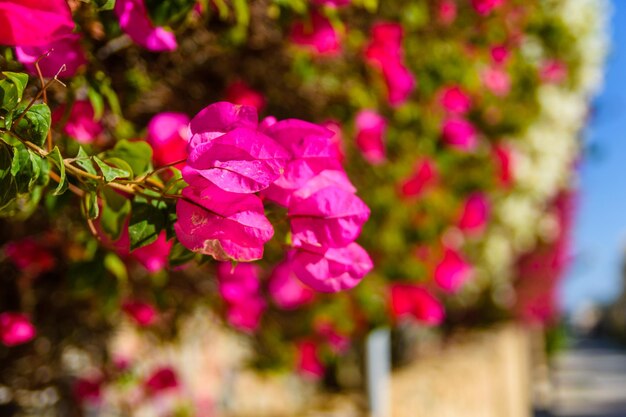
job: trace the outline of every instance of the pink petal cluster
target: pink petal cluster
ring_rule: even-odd
[[[416,163],[411,176],[401,183],[401,195],[405,198],[412,198],[420,196],[429,186],[436,182],[437,176],[437,172],[435,162],[430,159],[422,159]]]
[[[457,6],[455,0],[441,0],[437,7],[437,18],[438,22],[445,26],[452,24],[456,20],[457,14]]]
[[[50,271],[56,266],[56,259],[48,248],[32,238],[25,238],[20,240],[10,242],[5,245],[4,250],[5,254],[9,260],[11,260],[16,267],[30,274],[37,275]]]
[[[259,92],[251,88],[248,84],[243,81],[235,81],[228,86],[225,93],[225,100],[235,104],[251,106],[256,108],[258,112],[262,112],[266,105],[266,101],[263,95]]]
[[[316,10],[312,10],[309,21],[298,21],[294,23],[291,30],[290,39],[294,44],[305,48],[318,55],[335,55],[339,52],[341,48],[338,34],[328,18]]]
[[[427,289],[422,286],[413,284],[392,284],[390,288],[390,304],[392,313],[395,319],[401,319],[406,317],[410,317],[425,325],[434,326],[440,324],[443,320],[445,316],[445,312],[444,308],[438,299],[431,294]]]
[[[63,132],[80,143],[85,144],[94,142],[98,135],[102,134],[103,128],[100,122],[95,119],[95,111],[90,101],[86,100],[81,100],[73,103],[68,115],[66,115],[66,109],[65,105],[59,106],[52,114],[52,124],[64,122],[63,128]]]
[[[25,343],[33,339],[36,334],[35,328],[25,314],[9,312],[0,313],[0,341],[6,346],[10,347]]]
[[[174,34],[161,27],[155,27],[150,20],[143,0],[116,0],[114,10],[118,18],[121,29],[138,45],[152,51],[174,51],[177,47],[177,43]]]
[[[475,150],[478,145],[478,139],[477,132],[473,124],[464,118],[453,117],[444,120],[442,127],[442,136],[445,143],[452,147],[461,151],[468,152]]]
[[[548,60],[542,64],[539,73],[541,80],[547,83],[552,83],[556,84],[560,83],[566,79],[568,75],[568,69],[567,65],[563,61],[557,60]]]
[[[379,22],[372,27],[370,41],[365,50],[365,56],[370,65],[382,72],[383,77],[387,86],[388,98],[389,104],[393,106],[404,104],[414,90],[416,83],[414,76],[405,65],[402,46],[403,30],[400,24],[389,22]]]
[[[340,7],[349,5],[351,2],[351,0],[312,0],[313,5],[321,6]]]
[[[82,66],[87,65],[87,59],[80,43],[81,35],[69,32],[54,38],[51,42],[42,45],[32,46],[20,46],[16,47],[16,59],[25,66],[26,71],[32,75],[37,75],[35,64],[40,57],[39,66],[43,77],[52,78],[58,74],[59,78],[68,78],[74,76]]]
[[[470,233],[478,233],[482,231],[486,225],[490,211],[490,205],[486,196],[483,193],[477,192],[470,195],[466,200],[458,224],[458,226],[462,231]]]
[[[482,71],[481,78],[484,86],[496,96],[506,96],[510,92],[511,86],[511,80],[509,75],[503,67],[499,66],[492,66]]]
[[[187,158],[187,154],[186,150],[190,135],[189,128],[189,117],[183,113],[164,112],[154,116],[148,124],[146,140],[151,146],[153,150],[153,160],[156,167],[164,166]],[[182,168],[182,164],[177,166]]]
[[[144,327],[150,326],[156,322],[158,318],[158,313],[156,309],[153,305],[146,302],[135,300],[126,300],[122,305],[122,309],[126,315],[134,321],[138,325]]]
[[[324,366],[319,356],[318,348],[315,342],[311,340],[305,340],[298,343],[296,347],[297,351],[297,370],[304,376],[313,379],[319,379],[325,374]]]
[[[450,248],[445,248],[443,258],[438,264],[435,269],[434,278],[439,287],[445,291],[452,293],[456,292],[471,276],[472,270],[470,265],[461,255],[458,251]]]
[[[452,86],[447,86],[442,89],[439,94],[439,100],[442,107],[448,114],[465,114],[470,110],[472,103],[470,96],[458,85],[450,85]]]
[[[162,393],[165,391],[173,390],[179,388],[179,384],[178,377],[174,370],[170,367],[161,367],[156,369],[148,375],[143,385],[147,392],[152,395],[157,395]]]
[[[218,286],[221,295],[227,304],[227,320],[235,327],[244,331],[255,331],[259,325],[262,314],[265,309],[266,304],[260,293],[259,282],[260,269],[257,265],[242,263],[234,266],[229,263],[224,262],[217,265]]]
[[[514,180],[513,158],[512,151],[507,145],[496,145],[493,149],[493,159],[495,163],[497,171],[497,178],[499,183],[502,187],[507,188],[513,184]]]
[[[281,309],[290,310],[296,309],[312,301],[314,297],[314,291],[309,287],[303,284],[296,276],[294,272],[292,263],[288,261],[284,261],[275,268],[272,273],[269,281],[268,290],[276,305]]]
[[[505,0],[472,0],[472,5],[474,8],[480,15],[485,16],[489,15],[492,11],[498,8],[504,4]]]
[[[355,120],[356,140],[357,146],[366,160],[372,164],[376,165],[384,162],[386,157],[385,146],[385,136],[387,127],[387,123],[384,117],[373,110],[361,110],[357,115]]]
[[[74,24],[69,7],[65,0],[0,0],[0,45],[19,46],[42,46],[48,44],[57,39],[58,35],[70,33],[74,29]]]
[[[490,51],[491,57],[494,63],[498,64],[502,64],[506,62],[509,58],[510,52],[507,46],[503,44],[492,46]]]

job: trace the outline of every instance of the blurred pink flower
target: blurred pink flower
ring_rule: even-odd
[[[188,158],[186,150],[190,136],[189,126],[190,120],[186,114],[166,112],[155,115],[150,121],[147,128],[147,134],[146,139],[153,149],[153,159],[155,166],[160,167]],[[176,166],[182,168],[182,163]]]
[[[475,150],[478,144],[477,132],[472,123],[464,119],[458,118],[451,118],[444,121],[442,127],[442,136],[445,143],[452,147],[465,152],[469,152]]]
[[[503,96],[507,95],[510,91],[511,87],[511,81],[508,73],[504,69],[497,66],[492,66],[482,71],[481,76],[482,81],[484,86],[496,96]]]
[[[410,177],[405,180],[401,185],[401,196],[407,198],[417,197],[421,195],[427,187],[431,185],[436,181],[437,177],[436,164],[430,159],[424,159],[417,162]]]
[[[227,309],[227,319],[230,324],[241,331],[250,332],[254,332],[259,326],[262,314],[266,307],[265,301],[260,296],[253,296],[242,302],[239,302],[229,305]]]
[[[259,92],[253,89],[246,83],[243,81],[239,80],[234,82],[233,82],[226,88],[225,97],[226,101],[240,105],[245,105],[255,107],[258,112],[262,112],[266,104],[266,101],[263,95]]]
[[[385,159],[385,150],[384,139],[387,127],[387,123],[383,116],[372,110],[361,110],[356,116],[355,122],[356,138],[356,144],[366,160],[372,164],[381,164]]]
[[[249,263],[240,263],[235,266],[228,262],[220,262],[217,266],[217,275],[219,292],[223,299],[230,303],[242,303],[257,294],[259,290],[259,278],[260,270],[259,266]]]
[[[313,5],[322,6],[340,7],[348,5],[351,3],[351,0],[312,0]]]
[[[391,61],[382,66],[382,71],[383,75],[387,87],[389,104],[392,106],[400,105],[406,102],[415,88],[416,84],[415,78],[408,68],[399,61]]]
[[[437,14],[437,20],[442,24],[446,26],[452,24],[456,20],[457,14],[457,6],[455,0],[441,0],[438,5]]]
[[[37,275],[50,271],[56,266],[56,259],[48,248],[32,238],[28,237],[20,240],[12,241],[5,245],[4,251],[8,259],[15,264],[16,267],[26,272]]]
[[[447,112],[453,114],[465,114],[470,110],[472,103],[471,99],[467,93],[460,87],[456,85],[452,85],[443,88],[439,94],[441,107]]]
[[[505,0],[472,0],[472,5],[476,11],[481,15],[485,16],[489,14],[494,10],[504,4]]]
[[[400,319],[408,316],[413,318],[423,324],[433,326],[440,324],[443,320],[445,316],[445,311],[443,306],[438,299],[433,296],[427,289],[422,286],[413,284],[401,284],[392,284],[390,288],[390,301],[392,313],[395,319]]]
[[[94,377],[92,378],[79,378],[75,380],[73,387],[73,392],[76,399],[81,402],[97,403],[100,401],[102,394],[102,387],[103,381],[101,377]]]
[[[154,273],[165,269],[168,265],[168,258],[173,244],[173,240],[167,241],[166,232],[162,231],[154,242],[148,245],[139,248],[131,252],[130,256],[136,260],[149,272]]]
[[[84,144],[91,143],[102,133],[103,128],[100,122],[95,119],[95,112],[91,102],[87,100],[73,102],[67,120],[63,128],[63,132],[80,143]],[[60,105],[52,114],[52,121],[53,125],[62,121],[65,117],[65,105]]]
[[[24,65],[27,72],[32,75],[37,76],[38,74],[35,65],[36,61],[41,57],[46,54],[39,62],[39,66],[43,77],[51,78],[58,74],[59,78],[68,78],[74,76],[77,72],[79,68],[87,64],[87,59],[80,43],[81,35],[69,33],[65,35],[57,37],[50,43],[38,46],[20,46],[16,47],[16,57],[18,61]],[[65,65],[64,71],[59,70]]]
[[[114,9],[119,21],[121,29],[138,45],[152,51],[174,51],[177,47],[177,43],[174,34],[160,27],[154,27],[149,17],[143,0],[116,0]]]
[[[499,45],[496,45],[491,48],[490,52],[493,62],[497,64],[501,64],[505,62],[508,58],[510,54],[510,52],[507,46],[503,44]]]
[[[567,65],[562,61],[554,59],[555,60],[548,60],[542,64],[539,73],[541,80],[547,83],[552,83],[556,84],[560,83],[566,79],[568,75],[568,69]]]
[[[25,343],[33,339],[36,334],[36,330],[26,315],[21,313],[5,312],[0,313],[0,342],[9,347]]]
[[[315,328],[316,332],[325,339],[332,351],[337,354],[343,354],[349,349],[350,345],[350,338],[346,335],[341,333],[328,321],[323,320],[316,323]]]
[[[149,374],[144,382],[144,386],[148,394],[157,395],[165,391],[176,389],[179,387],[179,383],[178,378],[174,370],[170,367],[160,367]]]
[[[197,114],[190,122],[190,131],[192,136],[189,142],[188,150],[189,154],[194,148],[200,144],[209,142],[237,128],[257,129],[258,123],[258,114],[255,107],[244,105],[237,105],[227,102],[217,102],[206,107]]]
[[[466,199],[460,219],[458,223],[458,227],[465,232],[476,233],[483,230],[487,222],[490,211],[490,205],[488,200],[484,194],[478,192],[472,194]]]
[[[144,327],[150,326],[156,322],[158,318],[158,313],[155,307],[151,304],[136,300],[126,300],[122,305],[122,309],[126,315],[134,321],[138,325]]]
[[[19,46],[41,46],[49,44],[57,39],[59,35],[71,33],[75,25],[72,19],[70,8],[65,0],[0,0],[0,45]]]
[[[338,121],[334,120],[329,120],[321,124],[321,125],[334,133],[331,139],[331,145],[334,149],[338,160],[341,164],[345,159],[345,149],[342,131],[341,126]]]
[[[311,12],[310,21],[299,21],[294,23],[291,30],[290,38],[293,43],[299,46],[304,47],[319,55],[336,55],[340,50],[340,44],[338,35],[328,18],[315,10]]]
[[[315,342],[309,340],[305,340],[298,343],[296,347],[297,351],[297,369],[303,376],[315,379],[321,378],[324,374],[324,367],[319,357],[318,350]]]
[[[514,180],[513,160],[512,151],[507,145],[496,145],[493,149],[493,158],[496,165],[498,181],[502,187],[507,188],[513,184]]]
[[[310,302],[314,298],[315,294],[313,290],[298,280],[293,271],[293,268],[290,261],[285,261],[275,267],[269,281],[268,290],[276,305],[282,309],[289,310],[295,309]]]
[[[441,289],[450,293],[456,292],[471,276],[472,268],[462,257],[460,253],[455,250],[448,248],[444,249],[444,256],[435,269],[435,273],[434,277],[435,281]]]

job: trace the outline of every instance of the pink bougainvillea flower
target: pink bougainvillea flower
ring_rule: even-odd
[[[387,88],[389,105],[394,106],[400,105],[406,102],[415,88],[416,84],[415,78],[406,66],[399,61],[391,61],[382,66],[382,72]]]
[[[244,301],[229,305],[227,309],[227,314],[226,318],[231,325],[240,330],[247,332],[254,332],[259,326],[262,314],[266,307],[265,301],[260,296],[253,296],[255,297],[250,297]]]
[[[336,186],[328,186],[305,197],[301,198],[296,193],[291,199],[288,210],[288,215],[291,223],[292,241],[295,247],[306,245],[318,247],[343,247],[357,238],[361,231],[363,225],[369,217],[370,211],[366,204],[354,194]]]
[[[325,320],[316,323],[315,328],[316,332],[325,339],[332,351],[337,354],[343,354],[349,349],[350,345],[350,338],[344,334],[340,333],[331,323]]]
[[[98,403],[101,399],[102,395],[102,387],[103,381],[102,377],[98,376],[97,377],[87,378],[78,378],[74,383],[73,388],[73,392],[76,399],[80,402]]]
[[[443,320],[445,316],[445,311],[442,305],[427,289],[422,286],[413,284],[392,284],[390,290],[390,301],[392,314],[397,320],[406,317],[411,317],[423,324],[432,326],[440,324]]]
[[[267,128],[264,133],[276,141],[290,153],[292,158],[303,158],[307,159],[312,158],[337,159],[338,157],[335,149],[332,145],[333,132],[325,127],[319,125],[296,119],[285,119],[287,120],[277,121]]]
[[[504,4],[505,0],[472,0],[472,5],[476,11],[481,15],[485,16],[489,14],[494,10]]]
[[[313,379],[320,379],[324,374],[324,367],[319,357],[317,345],[312,340],[306,340],[298,343],[296,347],[297,349],[297,369],[302,375]]]
[[[506,188],[511,186],[514,180],[513,159],[512,151],[507,145],[496,145],[493,149],[493,156],[495,164],[496,164],[498,180],[501,186]]]
[[[502,68],[496,66],[492,66],[482,71],[481,76],[482,81],[484,86],[496,96],[503,96],[507,95],[510,91],[511,87],[511,81],[508,73]]]
[[[160,27],[155,27],[150,20],[143,0],[116,0],[114,9],[119,21],[121,29],[138,45],[152,51],[174,51],[177,47],[177,43],[174,34]]]
[[[356,136],[356,144],[367,161],[373,164],[381,164],[385,159],[385,151],[384,138],[386,131],[387,123],[383,116],[372,110],[362,110],[357,114],[355,122]]]
[[[21,46],[40,46],[49,44],[62,35],[73,32],[74,24],[69,7],[65,0],[0,0],[0,45]]]
[[[437,19],[439,23],[446,26],[452,24],[456,20],[457,14],[457,6],[455,0],[441,0],[438,5],[437,12]]]
[[[541,80],[547,83],[553,83],[557,84],[560,83],[566,79],[568,75],[568,68],[566,64],[562,61],[558,60],[548,60],[542,64],[539,73]]]
[[[189,126],[192,136],[189,142],[189,152],[198,145],[202,143],[208,142],[233,130],[241,127],[255,130],[258,125],[258,115],[257,111],[254,107],[245,105],[238,105],[227,102],[218,102],[208,106],[199,112],[191,121]]]
[[[444,87],[439,94],[439,100],[442,107],[446,112],[453,114],[465,114],[470,110],[472,102],[470,96],[460,87],[455,85],[453,86]]]
[[[217,274],[219,291],[223,299],[230,303],[237,303],[244,302],[258,293],[259,289],[259,282],[260,268],[256,265],[248,263],[240,263],[235,266],[228,262],[220,262],[217,267]]]
[[[290,37],[291,41],[296,45],[306,48],[312,52],[319,55],[336,55],[340,50],[340,43],[338,34],[327,17],[315,10],[310,13],[310,20],[306,21],[296,21],[292,27]]]
[[[70,110],[69,115],[65,116],[65,105],[60,106],[52,113],[52,122],[53,124],[65,121],[63,128],[63,132],[80,143],[84,144],[93,142],[102,132],[103,128],[100,122],[95,119],[95,112],[93,107],[88,100],[74,102]]]
[[[491,48],[490,52],[493,62],[497,64],[501,64],[507,61],[508,58],[510,54],[509,50],[506,45],[501,44],[503,45],[496,45]]]
[[[15,265],[19,269],[32,274],[38,275],[52,270],[56,265],[56,259],[48,248],[35,240],[31,238],[24,238],[24,239],[13,241],[6,244],[4,250],[6,255]]]
[[[70,33],[54,39],[51,43],[38,46],[20,46],[16,47],[16,59],[25,66],[26,71],[32,75],[38,75],[35,65],[36,61],[41,57],[46,54],[39,62],[39,66],[43,77],[51,78],[58,74],[59,78],[68,78],[74,76],[80,67],[87,64],[87,60],[80,43],[81,36],[77,34]]]
[[[466,199],[461,216],[458,223],[458,227],[465,232],[479,232],[483,230],[487,222],[490,211],[490,205],[488,199],[484,194],[478,192],[472,194]]]
[[[174,370],[170,367],[162,367],[155,370],[150,374],[147,377],[143,385],[147,392],[153,395],[159,394],[165,391],[176,389],[179,387],[179,383],[178,378]]]
[[[331,139],[331,144],[335,150],[339,162],[343,162],[345,158],[345,150],[341,126],[336,120],[330,120],[323,123],[321,125],[334,133]]]
[[[147,128],[147,134],[146,139],[153,149],[153,160],[156,166],[158,167],[170,164],[174,162],[186,159],[187,155],[186,149],[190,137],[189,126],[190,121],[187,115],[180,113],[165,112],[155,115],[150,121]],[[183,168],[182,164],[177,167]]]
[[[472,123],[464,119],[458,118],[452,118],[444,121],[442,128],[442,136],[445,143],[452,147],[465,152],[473,151],[477,147],[478,143],[477,133],[475,128]]]
[[[268,288],[270,294],[276,305],[282,309],[289,310],[295,309],[310,302],[314,297],[314,291],[299,280],[295,276],[291,262],[285,260],[274,269],[270,278]]]
[[[373,264],[367,252],[356,243],[352,243],[344,248],[331,248],[318,251],[298,249],[291,253],[291,258],[293,262],[294,272],[298,278],[307,285],[320,292],[335,292],[352,288],[357,285],[366,274],[373,268]]]
[[[410,177],[403,182],[401,186],[401,196],[408,198],[417,197],[421,195],[427,187],[435,182],[437,177],[436,167],[434,161],[427,159],[419,160],[415,166],[413,172]]]
[[[312,0],[312,3],[315,5],[321,6],[340,7],[348,5],[351,3],[351,0]]]
[[[265,216],[262,202],[256,195],[231,193],[224,191],[206,180],[191,177],[193,182],[197,186],[186,187],[182,192],[184,199],[178,199],[176,210],[178,219],[174,227],[179,241],[190,250],[212,256],[217,260],[226,261],[234,260],[243,262],[261,259],[263,255],[263,245],[273,237],[273,227]]]
[[[266,104],[264,96],[259,92],[253,89],[245,82],[240,80],[232,83],[227,87],[225,94],[225,99],[229,102],[240,105],[245,105],[255,107],[259,113],[263,110]]]
[[[36,334],[35,328],[25,314],[9,312],[0,313],[0,342],[9,347],[25,343],[33,339]]]
[[[158,318],[158,313],[155,307],[151,304],[142,301],[134,300],[126,300],[122,305],[122,309],[126,315],[134,321],[138,325],[144,327],[150,326],[156,322]]]
[[[149,272],[154,273],[165,269],[168,264],[168,257],[173,244],[173,240],[167,241],[167,240],[165,231],[162,231],[156,240],[150,244],[139,248],[131,252],[130,256],[136,260]]]
[[[434,278],[439,287],[447,292],[454,293],[471,277],[472,268],[462,257],[460,253],[455,250],[448,248],[446,248],[444,252],[444,256],[443,258],[436,267]]]
[[[187,161],[188,167],[197,171],[197,173],[225,191],[236,193],[253,193],[265,189],[281,175],[290,156],[280,145],[267,136],[255,130],[244,128],[238,128],[204,143],[199,144],[192,149]]]

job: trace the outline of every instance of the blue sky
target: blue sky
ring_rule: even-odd
[[[580,194],[573,252],[575,260],[562,289],[563,306],[570,311],[588,302],[602,302],[613,299],[622,290],[621,265],[626,249],[626,2],[622,0],[612,0],[613,14],[611,21],[611,34],[612,50],[607,63],[605,85],[596,100],[594,113],[587,137],[588,150],[580,170]]]

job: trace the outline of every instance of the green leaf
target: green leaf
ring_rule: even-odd
[[[87,91],[88,98],[94,110],[94,118],[99,121],[102,117],[104,112],[104,101],[102,97],[96,90],[91,87],[89,87]]]
[[[53,147],[55,148],[46,156],[55,164],[59,171],[60,182],[57,187],[53,193],[53,195],[61,195],[67,190],[69,186],[69,182],[66,176],[65,166],[64,165],[63,158],[57,146]]]
[[[85,216],[89,219],[96,219],[99,214],[99,208],[97,194],[95,191],[87,191],[84,196],[83,203],[83,211]]]
[[[167,205],[162,202],[150,203],[140,198],[136,198],[132,203],[131,218],[130,216],[129,227],[130,247],[131,251],[154,242],[158,237],[160,231],[164,228],[166,223],[165,212]]]
[[[102,11],[109,10],[113,10],[115,5],[116,0],[95,0],[95,4],[98,6],[98,10]]]
[[[4,214],[4,209],[16,199],[17,195],[17,185],[14,176],[11,174],[13,153],[11,148],[8,145],[0,144],[0,214]]]
[[[124,283],[128,281],[128,274],[126,266],[122,259],[113,252],[110,252],[105,255],[104,260],[104,265],[106,270],[116,277],[119,282]]]
[[[178,241],[174,241],[168,257],[169,266],[174,267],[182,265],[190,261],[195,257],[195,253],[191,251],[184,246]]]
[[[93,175],[99,175],[94,165],[92,158],[86,153],[82,147],[79,147],[79,150],[75,158],[75,163],[81,168],[85,171]]]
[[[19,122],[15,128],[16,133],[39,146],[42,146],[46,139],[51,126],[51,113],[49,107],[45,104],[34,104],[26,113]]]
[[[108,186],[104,186],[101,191],[103,199],[103,206],[100,221],[102,227],[105,233],[113,240],[117,240],[120,236],[127,218],[131,210],[131,204],[129,200],[112,189]]]
[[[100,170],[104,179],[107,183],[112,181],[118,178],[128,178],[132,175],[128,171],[118,168],[112,167],[114,166],[109,165],[100,159],[94,156],[93,160],[96,164]]]
[[[143,175],[151,171],[152,167],[151,163],[152,157],[152,149],[148,143],[140,141],[134,141],[122,140],[116,143],[114,148],[105,154],[110,157],[120,158],[129,164],[135,177]]]
[[[14,109],[19,104],[22,99],[24,90],[28,82],[28,75],[23,73],[5,72],[1,72],[6,78],[0,81],[0,109],[10,111]]]

